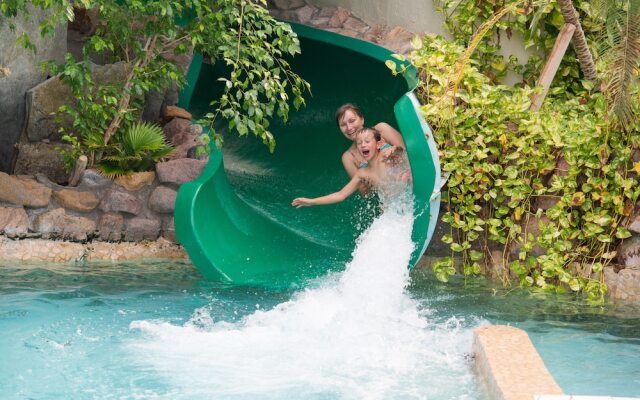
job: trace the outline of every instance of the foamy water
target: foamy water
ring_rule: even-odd
[[[469,363],[465,356],[470,351],[471,331],[461,328],[457,318],[438,324],[429,323],[429,311],[420,310],[417,303],[404,291],[409,282],[408,265],[414,245],[411,240],[412,216],[405,206],[388,208],[362,235],[344,272],[328,276],[270,310],[261,310],[258,303],[254,313],[235,323],[220,321],[207,305],[194,311],[188,322],[180,325],[154,320],[133,321],[129,328],[142,331],[142,337],[130,343],[139,361],[160,373],[175,390],[171,398],[293,398],[386,399],[391,398],[474,399],[479,398]]]

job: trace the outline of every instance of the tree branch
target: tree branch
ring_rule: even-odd
[[[143,68],[150,62],[156,43],[158,35],[156,34],[148,38],[143,49],[145,52],[144,56],[137,61],[131,69],[127,76],[123,90],[123,95],[118,104],[118,113],[106,129],[103,137],[105,146],[107,145],[111,137],[119,127],[122,121],[123,115],[128,108],[131,98],[130,91],[133,85],[133,79],[135,75],[135,71],[139,68]]]

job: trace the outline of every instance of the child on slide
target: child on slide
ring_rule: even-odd
[[[399,147],[392,147],[391,152],[382,156],[380,151],[385,149],[388,144],[383,144],[380,133],[375,128],[363,128],[356,132],[356,140],[357,148],[365,161],[360,167],[347,185],[337,192],[320,197],[314,198],[308,198],[300,197],[293,200],[291,205],[299,208],[305,206],[313,206],[330,204],[342,202],[357,190],[363,184],[376,189],[383,189],[383,182],[390,168],[395,167],[403,163],[405,157],[401,157],[403,149]],[[396,175],[395,179],[405,182],[411,182],[411,175],[409,169],[404,169]]]

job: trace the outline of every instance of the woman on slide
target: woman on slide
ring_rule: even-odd
[[[358,149],[356,142],[356,133],[364,127],[364,116],[360,109],[356,106],[350,103],[346,103],[339,107],[336,112],[336,122],[339,128],[346,138],[353,142],[351,145],[342,155],[342,162],[344,167],[350,178],[354,176],[359,168],[363,168],[368,164]],[[405,146],[403,139],[400,133],[387,123],[381,122],[372,127],[380,133],[383,144],[380,150],[380,155],[384,158],[393,153],[396,148],[404,150]]]

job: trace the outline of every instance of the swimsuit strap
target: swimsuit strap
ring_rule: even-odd
[[[367,167],[369,165],[367,161],[362,162],[359,166],[358,169],[362,169]]]
[[[382,144],[384,145],[380,147],[379,151],[385,150],[385,149],[393,147],[392,146],[391,144],[385,143],[386,144]]]

